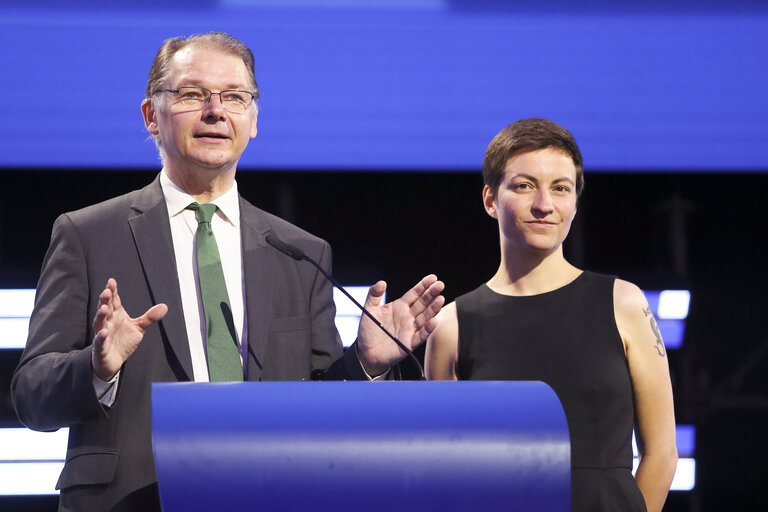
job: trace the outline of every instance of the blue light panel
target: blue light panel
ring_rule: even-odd
[[[518,7],[517,2],[442,0],[408,2],[219,0],[184,2],[58,2],[33,0],[3,4],[0,11],[1,69],[13,71],[0,82],[6,118],[15,120],[0,126],[0,167],[93,168],[158,168],[155,146],[148,140],[139,111],[149,67],[162,39],[213,30],[229,31],[254,49],[262,94],[258,136],[241,161],[240,169],[392,169],[479,170],[486,145],[495,133],[513,120],[534,116],[551,118],[572,130],[581,146],[587,170],[684,171],[768,171],[768,131],[763,129],[768,113],[768,4],[757,0],[618,3],[594,0],[576,3],[561,0]]]

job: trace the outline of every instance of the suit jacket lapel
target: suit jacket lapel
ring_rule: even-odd
[[[158,176],[153,183],[141,190],[132,206],[137,213],[129,221],[151,296],[155,303],[166,303],[169,308],[167,315],[160,321],[160,325],[188,380],[193,380],[193,371],[188,339],[181,304],[181,298],[168,213]]]
[[[271,304],[273,291],[270,276],[270,269],[274,268],[273,260],[276,252],[264,241],[264,236],[271,228],[266,224],[262,212],[240,197],[243,267],[245,291],[247,327],[249,350],[252,356],[249,362],[247,380],[260,380],[264,358],[270,318],[272,309]]]

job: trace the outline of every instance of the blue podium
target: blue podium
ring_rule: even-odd
[[[570,511],[570,451],[568,427],[560,402],[550,387],[540,382],[421,382],[286,382],[206,383],[155,383],[152,390],[153,446],[162,505],[165,512],[228,510],[301,511],[320,510],[345,511],[509,511]]]

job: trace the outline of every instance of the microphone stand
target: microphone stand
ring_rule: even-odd
[[[310,263],[338,289],[356,305],[361,311],[364,314],[390,338],[395,342],[395,344],[409,356],[417,366],[420,372],[422,381],[424,378],[424,371],[421,364],[413,353],[377,319],[349,293],[345,289],[341,284],[316,261],[307,255],[297,247],[290,245],[269,234],[265,238],[266,242],[282,253],[298,261],[306,261]]]

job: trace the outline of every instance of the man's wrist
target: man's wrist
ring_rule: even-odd
[[[113,404],[116,396],[116,388],[120,373],[119,371],[108,381],[103,381],[92,371],[92,382],[97,398],[103,405],[110,406]]]
[[[93,377],[97,379],[103,383],[109,383],[113,382],[120,371],[119,367],[116,372],[112,372],[108,371],[104,368],[98,368],[94,361],[94,357],[91,357],[91,372]]]
[[[354,345],[355,352],[359,363],[363,371],[369,380],[378,380],[384,377],[388,372],[390,368],[378,369],[372,368],[362,356],[358,347],[357,341]]]

